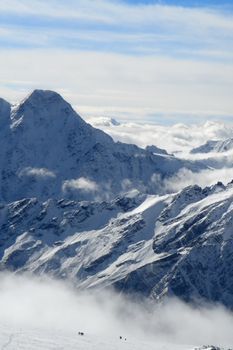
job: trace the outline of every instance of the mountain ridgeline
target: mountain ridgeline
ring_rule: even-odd
[[[86,123],[60,95],[51,91],[36,90],[18,105],[12,108],[6,101],[0,99],[0,145],[1,149],[0,160],[0,178],[1,182],[0,195],[0,200],[5,202],[17,200],[27,197],[35,197],[45,200],[51,198],[68,198],[77,200],[84,199],[109,198],[121,192],[131,189],[137,189],[146,193],[158,193],[159,189],[156,179],[169,177],[184,167],[196,171],[206,167],[200,163],[185,161],[168,155],[165,157],[129,144],[114,142],[110,136]]]
[[[42,202],[34,198],[1,205],[0,210],[1,233],[0,246],[0,270],[10,270],[18,273],[29,272],[39,275],[46,274],[58,278],[71,280],[79,289],[107,288],[112,287],[127,294],[137,295],[161,301],[166,297],[177,297],[185,301],[198,303],[204,301],[220,303],[233,309],[233,299],[232,286],[233,280],[232,245],[233,189],[232,183],[226,186],[219,184],[203,189],[197,186],[188,187],[177,194],[159,196],[131,193],[107,202],[81,202],[51,199]]]

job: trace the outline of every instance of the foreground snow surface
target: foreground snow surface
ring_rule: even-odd
[[[84,336],[80,336],[77,331],[52,330],[27,328],[15,326],[11,326],[4,324],[0,324],[0,346],[1,350],[5,350],[28,349],[32,350],[36,349],[41,350],[53,349],[60,350],[70,350],[74,349],[85,350],[116,350],[120,349],[129,350],[183,350],[194,349],[195,346],[167,344],[159,344],[154,342],[141,339],[124,339],[126,338],[120,339],[119,335],[113,336],[88,334],[84,334]]]

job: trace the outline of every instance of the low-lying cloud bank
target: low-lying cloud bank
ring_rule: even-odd
[[[233,314],[221,306],[215,306],[205,305],[201,308],[195,308],[176,300],[168,300],[162,305],[156,305],[147,301],[132,301],[113,292],[83,293],[79,292],[69,285],[63,282],[51,280],[47,278],[38,278],[26,276],[17,276],[3,272],[0,276],[0,322],[11,324],[24,328],[37,327],[75,331],[83,331],[90,334],[98,334],[118,336],[122,335],[136,339],[143,338],[149,339],[159,342],[168,342],[180,344],[188,344],[199,345],[212,343],[216,345],[229,346],[233,343]]]
[[[143,148],[149,145],[154,145],[175,154],[179,158],[191,161],[198,161],[210,168],[199,172],[193,172],[184,168],[168,179],[163,180],[158,174],[154,174],[152,180],[160,194],[176,192],[190,185],[197,185],[204,187],[213,185],[220,181],[226,184],[233,180],[233,149],[222,153],[212,152],[204,154],[191,154],[190,151],[196,147],[204,144],[210,140],[225,140],[229,138],[233,138],[233,124],[227,123],[209,121],[202,124],[176,124],[171,126],[150,124],[124,123],[118,123],[110,118],[100,118],[95,117],[87,119],[91,124],[103,130],[112,136],[114,140],[129,143],[133,143]]]
[[[183,189],[188,186],[193,185],[198,185],[203,188],[207,186],[215,185],[217,182],[221,182],[225,185],[233,180],[233,168],[226,168],[214,170],[202,170],[201,172],[195,173],[188,169],[183,168],[177,173],[173,176],[168,179],[162,180],[157,180],[162,192],[166,193],[177,192]]]
[[[196,124],[182,124],[182,123],[171,125],[141,124],[137,123],[127,123],[123,122],[119,125],[111,122],[111,118],[109,118],[109,123],[107,123],[107,118],[89,118],[87,121],[98,128],[103,130],[112,136],[114,140],[129,143],[133,143],[143,148],[149,145],[154,145],[165,149],[169,152],[188,152],[193,148],[201,145],[210,140],[221,140],[233,137],[233,125],[227,123],[208,121],[204,123]]]

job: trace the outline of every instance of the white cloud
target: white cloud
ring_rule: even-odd
[[[181,123],[172,125],[145,124],[133,123],[127,123],[123,122],[119,125],[114,125],[106,123],[106,119],[95,117],[87,118],[88,122],[97,127],[100,128],[112,136],[115,141],[118,141],[135,144],[141,147],[145,147],[148,145],[155,145],[170,152],[179,152],[179,156],[189,159],[201,159],[213,156],[216,158],[217,154],[202,155],[204,156],[196,155],[190,155],[189,152],[192,148],[199,146],[210,140],[222,140],[233,137],[233,124],[227,123],[206,121],[206,123],[192,124],[190,125]],[[220,158],[224,155],[221,154],[217,156]]]
[[[27,167],[23,169],[19,172],[19,177],[27,176],[31,176],[41,178],[54,178],[56,177],[55,173],[50,170],[49,170],[45,168],[37,168]]]
[[[156,185],[159,190],[163,193],[170,192],[176,192],[187,186],[197,184],[203,187],[213,185],[220,181],[226,184],[233,179],[233,150],[224,153],[190,154],[189,151],[193,148],[199,146],[205,143],[209,140],[222,140],[233,137],[233,125],[226,123],[209,121],[203,124],[196,124],[186,125],[181,123],[170,126],[152,124],[122,123],[118,125],[107,124],[106,119],[95,117],[87,120],[102,129],[113,137],[114,141],[119,141],[136,144],[141,147],[145,147],[153,144],[170,152],[183,159],[194,161],[201,161],[211,168],[197,173],[184,169],[180,170],[177,174],[167,180],[162,180],[159,175],[154,175],[152,180]]]
[[[49,280],[46,276],[38,278],[25,276],[16,276],[8,274],[1,274],[0,291],[0,302],[1,316],[0,325],[5,324],[19,328],[24,332],[34,327],[43,330],[68,332],[77,334],[79,330],[83,331],[88,335],[100,335],[109,337],[113,339],[119,339],[119,335],[127,336],[128,341],[137,339],[141,341],[149,340],[154,341],[155,345],[161,342],[165,343],[193,345],[212,344],[230,347],[233,341],[232,329],[233,325],[233,317],[232,313],[219,305],[205,305],[196,309],[177,300],[166,301],[163,305],[157,306],[153,303],[141,300],[131,301],[119,295],[101,290],[101,293],[86,293],[79,292],[63,282]]]
[[[12,50],[6,51],[2,50],[0,58],[0,71],[1,97],[15,101],[35,88],[48,88],[62,93],[72,104],[77,106],[80,113],[84,112],[86,116],[101,112],[105,114],[110,112],[113,117],[119,117],[125,110],[124,117],[129,118],[143,122],[144,118],[152,117],[162,112],[164,116],[182,113],[188,115],[187,120],[196,115],[213,115],[217,116],[232,115],[233,66],[229,63],[205,62],[199,62],[155,56],[138,56],[104,53],[70,51],[42,50]]]
[[[176,174],[170,178],[162,181],[161,178],[158,183],[165,193],[170,192],[177,192],[190,185],[198,185],[203,188],[207,186],[215,185],[218,182],[223,182],[226,186],[229,182],[233,180],[233,168],[226,168],[210,170],[204,170],[200,172],[196,173],[184,168]]]
[[[233,14],[215,9],[157,5],[130,5],[123,2],[102,0],[95,1],[87,0],[49,1],[39,0],[1,0],[0,5],[0,12],[9,15],[9,22],[0,24],[0,37],[11,46],[11,50],[1,48],[0,65],[1,96],[11,100],[16,100],[35,87],[48,88],[60,91],[85,114],[111,113],[118,116],[122,115],[135,120],[152,117],[157,113],[175,113],[201,114],[226,115],[232,115],[233,67],[232,63],[233,51],[231,43],[233,38]],[[17,20],[18,15],[25,16],[24,24]],[[31,22],[31,15],[38,19]],[[26,46],[33,47],[30,49],[21,49]],[[51,19],[51,25],[47,25]]]
[[[165,52],[170,56],[182,55],[193,56],[197,58],[204,57],[208,59],[213,58],[221,61],[226,59],[231,60],[233,53],[230,45],[232,38],[232,14],[227,14],[213,9],[193,8],[160,5],[156,4],[148,6],[143,5],[135,6],[109,1],[69,1],[71,6],[67,7],[67,2],[62,1],[58,3],[51,0],[50,2],[32,0],[7,2],[3,0],[0,4],[0,11],[8,13],[9,19],[7,23],[2,23],[0,30],[0,37],[18,47],[26,45],[37,47],[69,47],[73,49],[81,40],[87,44],[82,46],[101,51],[107,51],[101,44],[110,44],[108,51],[121,52],[127,50],[143,54],[150,54],[160,55]],[[42,24],[35,21],[32,25],[30,20],[25,19],[25,26],[15,20],[14,16],[19,14],[25,16],[33,15],[41,19]],[[70,25],[70,20],[79,20],[80,28]],[[49,16],[54,23],[50,27],[45,23]],[[144,30],[137,31],[140,24]],[[91,45],[87,46],[90,41]]]
[[[72,190],[80,190],[84,192],[94,192],[98,191],[98,185],[93,181],[89,179],[82,177],[81,177],[77,179],[68,180],[64,181],[62,188],[62,189],[64,192]]]
[[[203,33],[203,29],[213,29],[213,28],[229,30],[233,28],[232,18],[231,14],[227,14],[216,8],[191,8],[179,6],[169,6],[158,4],[153,4],[149,5],[141,4],[133,6],[123,2],[108,0],[99,0],[95,1],[87,0],[73,0],[63,1],[50,0],[49,2],[44,0],[11,0],[10,2],[6,0],[1,0],[0,7],[1,12],[41,15],[53,17],[71,18],[75,18],[97,22],[116,24],[122,23],[135,24],[147,24],[162,23],[168,27],[177,27],[181,29],[195,28],[200,34]]]

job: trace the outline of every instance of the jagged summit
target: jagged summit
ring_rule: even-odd
[[[90,123],[95,127],[103,127],[101,126],[109,127],[113,127],[121,125],[121,123],[117,120],[111,117],[99,117],[95,118],[90,118]]]
[[[192,149],[190,153],[192,154],[196,154],[200,153],[201,154],[214,152],[218,153],[222,153],[230,151],[233,149],[233,138],[227,138],[229,139],[221,140],[210,140],[208,141],[204,144],[196,148]]]

